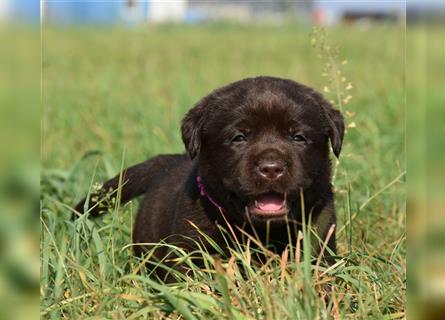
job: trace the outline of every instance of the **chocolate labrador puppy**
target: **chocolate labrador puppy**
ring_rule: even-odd
[[[128,168],[121,174],[121,203],[143,194],[144,198],[134,224],[134,243],[156,243],[162,240],[179,245],[188,250],[195,249],[193,239],[200,240],[200,234],[191,222],[223,248],[227,247],[218,227],[230,224],[235,233],[243,231],[259,238],[280,253],[291,240],[295,244],[297,230],[301,228],[303,217],[308,221],[311,214],[312,226],[320,239],[324,240],[336,220],[331,180],[330,141],[334,154],[338,157],[341,150],[344,132],[343,117],[315,90],[291,80],[265,76],[241,80],[215,90],[196,104],[186,115],[182,122],[182,138],[188,154],[160,155],[144,162]],[[100,201],[107,192],[110,197],[119,186],[120,176],[116,176],[104,184],[101,191],[88,198]],[[84,198],[74,209],[81,214],[87,210],[94,216],[100,212],[100,206]],[[327,242],[328,251],[336,253],[335,231]],[[319,239],[312,237],[316,254],[321,248]],[[146,245],[135,246],[137,253],[142,253],[147,249]],[[167,253],[161,250],[156,253],[159,259]],[[288,228],[288,223],[293,223],[296,228]]]

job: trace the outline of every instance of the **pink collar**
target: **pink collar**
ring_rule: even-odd
[[[222,207],[205,191],[205,188],[203,184],[201,176],[197,176],[196,179],[197,185],[200,192],[200,195],[203,196],[207,197],[208,200],[221,212],[223,212],[224,211]]]

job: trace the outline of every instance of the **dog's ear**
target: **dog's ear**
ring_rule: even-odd
[[[191,159],[194,159],[197,155],[199,153],[202,141],[202,135],[203,127],[207,117],[206,102],[205,98],[194,106],[186,115],[182,121],[181,128],[182,139]]]
[[[339,111],[335,109],[328,103],[323,103],[323,107],[326,111],[327,120],[330,128],[329,135],[333,151],[336,157],[339,158],[340,153],[342,148],[343,141],[345,128],[344,124],[344,120],[342,115]]]
[[[338,159],[340,154],[342,147],[345,129],[343,116],[340,112],[332,107],[332,105],[323,99],[322,106],[328,125],[329,136],[334,154]]]

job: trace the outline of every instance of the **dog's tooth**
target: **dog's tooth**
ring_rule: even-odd
[[[257,200],[255,200],[254,203],[255,207],[259,207],[259,205]]]

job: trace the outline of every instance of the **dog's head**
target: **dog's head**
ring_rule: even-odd
[[[329,140],[334,153],[338,157],[341,150],[344,131],[343,117],[318,93],[310,88],[290,80],[268,77],[259,77],[241,80],[216,90],[197,103],[188,113],[182,123],[182,139],[191,158],[198,157],[199,169],[207,190],[224,208],[228,208],[229,215],[243,218],[246,212],[256,222],[271,220],[276,221],[284,220],[293,204],[299,199],[301,189],[303,192],[321,184],[329,185],[331,177],[329,154]]]

